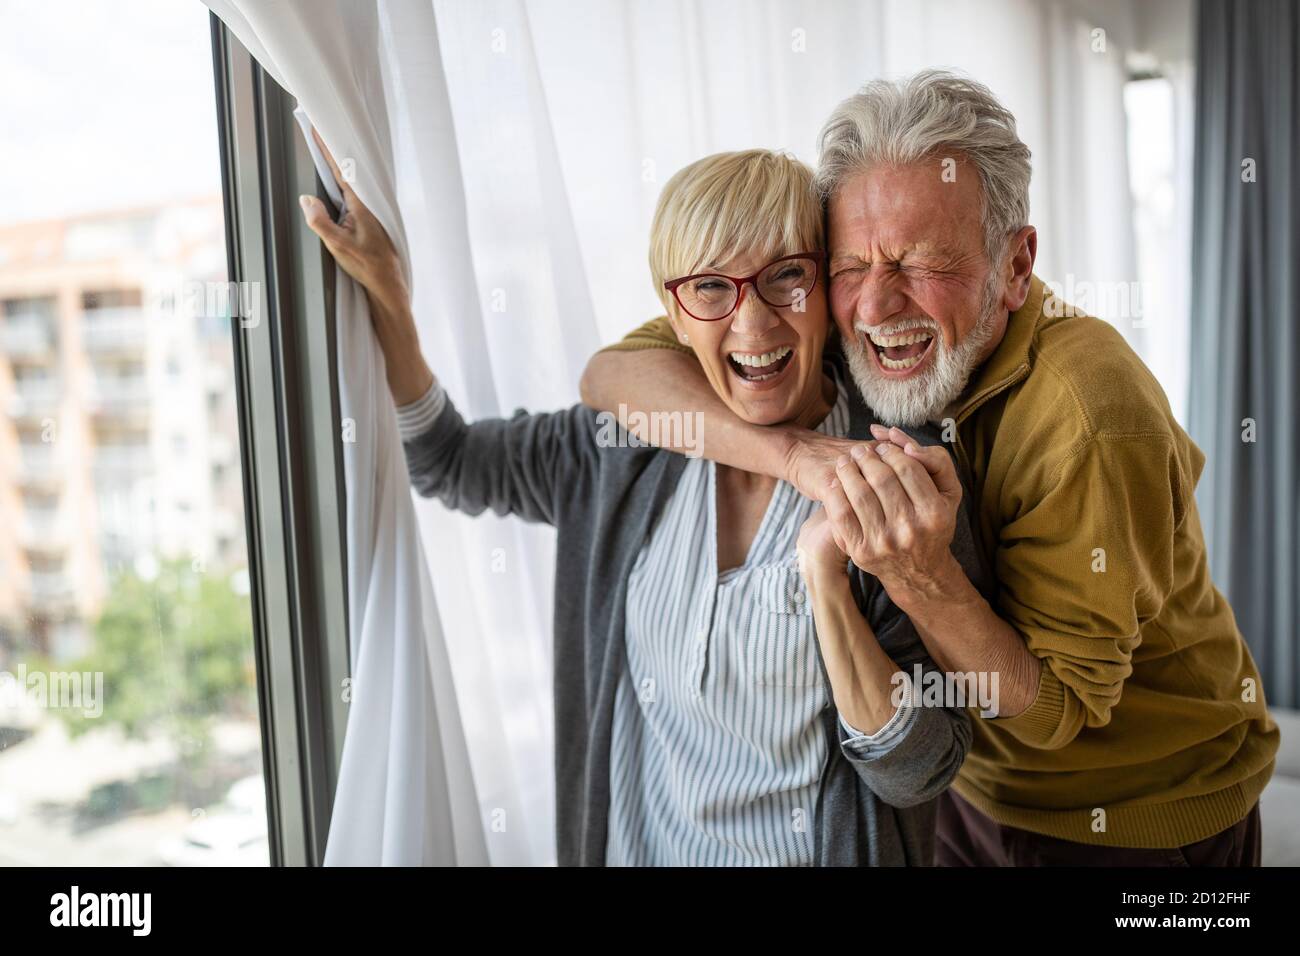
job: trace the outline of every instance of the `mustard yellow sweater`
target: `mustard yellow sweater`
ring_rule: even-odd
[[[1016,717],[981,719],[973,710],[974,743],[954,787],[962,796],[999,823],[1069,840],[1118,847],[1176,847],[1200,840],[1237,823],[1253,807],[1271,774],[1280,734],[1266,710],[1258,673],[1229,606],[1211,582],[1194,492],[1205,458],[1174,419],[1161,387],[1116,330],[1103,321],[1077,314],[1034,279],[1025,305],[1011,316],[1005,338],[948,413],[956,424],[955,454],[973,493],[974,532],[1000,584],[994,607],[1044,663],[1036,700]],[[612,348],[679,347],[665,320],[656,320]]]

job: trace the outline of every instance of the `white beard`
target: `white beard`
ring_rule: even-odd
[[[916,427],[929,422],[939,422],[943,412],[964,390],[985,349],[995,335],[997,310],[996,289],[992,283],[986,287],[981,318],[956,347],[950,348],[944,343],[937,323],[930,319],[907,320],[894,330],[887,324],[881,328],[887,335],[898,331],[918,329],[929,331],[933,336],[934,355],[917,377],[900,380],[885,378],[867,350],[875,347],[866,337],[862,327],[856,326],[854,339],[841,343],[850,371],[865,401],[884,425],[906,427]]]

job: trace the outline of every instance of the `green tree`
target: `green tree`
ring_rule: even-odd
[[[103,714],[90,720],[77,711],[61,711],[73,737],[107,723],[119,724],[129,736],[139,738],[161,734],[172,737],[188,779],[206,763],[212,725],[219,715],[257,714],[250,601],[232,588],[229,577],[195,571],[187,561],[168,561],[148,581],[131,572],[114,580],[109,598],[95,624],[93,647],[88,655],[65,669],[103,674]]]

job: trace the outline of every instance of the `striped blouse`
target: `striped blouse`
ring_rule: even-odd
[[[633,567],[627,594],[626,665],[616,694],[611,760],[611,801],[606,859],[608,865],[812,865],[813,815],[827,744],[818,716],[827,702],[827,689],[819,663],[812,609],[797,565],[796,543],[801,526],[817,506],[785,482],[778,482],[743,566],[717,573],[716,469],[712,461],[692,458]],[[900,738],[910,712],[910,692],[893,718],[873,736],[844,725],[853,738],[846,746],[879,755]],[[841,384],[836,405],[817,431],[842,438],[848,433],[848,401]]]

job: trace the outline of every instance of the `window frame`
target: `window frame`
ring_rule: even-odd
[[[266,796],[271,866],[322,865],[347,719],[344,686],[350,675],[347,603],[345,503],[334,320],[334,265],[299,214],[299,194],[325,195],[292,114],[295,102],[257,63],[217,16],[210,17],[229,281],[255,284],[259,321],[231,320]]]

